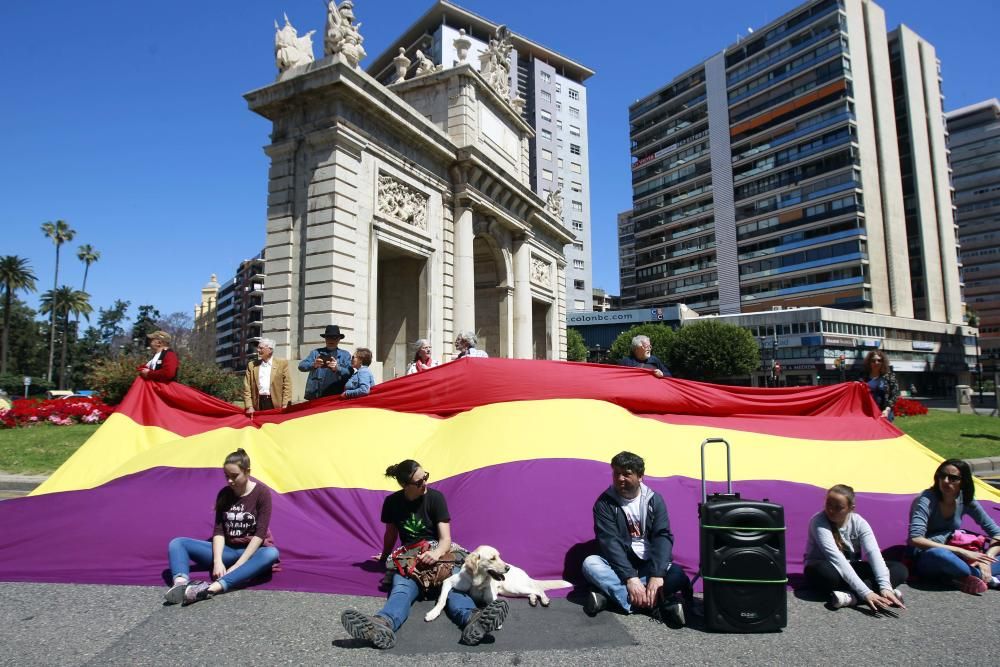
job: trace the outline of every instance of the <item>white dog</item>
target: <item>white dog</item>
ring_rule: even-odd
[[[496,600],[498,594],[509,597],[528,597],[530,606],[536,606],[540,600],[542,606],[548,606],[550,602],[545,590],[572,586],[568,582],[561,580],[538,581],[533,579],[522,569],[504,562],[495,548],[488,546],[480,546],[467,556],[459,572],[444,580],[436,605],[425,615],[424,620],[430,622],[437,618],[445,607],[449,592],[453,589],[462,592],[467,592],[480,607]]]

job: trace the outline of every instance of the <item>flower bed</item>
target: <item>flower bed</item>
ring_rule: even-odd
[[[899,398],[895,404],[894,409],[895,416],[907,416],[926,415],[928,412],[928,408],[918,401],[905,398]]]
[[[9,410],[0,410],[0,428],[12,428],[30,426],[43,423],[61,426],[79,423],[97,424],[104,422],[114,409],[95,397],[79,397],[75,398],[46,400],[24,399],[16,399]]]

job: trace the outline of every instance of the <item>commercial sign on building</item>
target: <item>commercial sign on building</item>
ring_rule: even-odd
[[[912,349],[920,351],[934,351],[935,347],[935,343],[928,341],[912,341]]]
[[[856,347],[856,341],[853,337],[830,336],[823,336],[823,345],[838,347]]]
[[[676,307],[668,307],[666,308],[638,309],[600,312],[596,311],[584,311],[568,312],[566,318],[567,326],[622,323],[633,322],[637,323],[646,322],[678,320],[678,315]]]

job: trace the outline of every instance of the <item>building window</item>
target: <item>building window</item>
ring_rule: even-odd
[[[580,259],[574,259],[573,262],[574,269],[581,269],[581,270],[585,268],[585,265],[584,260]]]
[[[575,212],[582,212],[583,210],[582,202],[574,200],[571,203],[571,210]]]
[[[553,156],[551,150],[547,149],[541,149],[541,158],[544,160],[551,161]]]
[[[562,170],[564,165],[563,158],[562,159],[561,157],[557,159],[558,168],[561,170]]]
[[[572,223],[572,227],[574,231],[582,231],[583,229],[583,222],[578,220],[573,220]]]
[[[583,243],[578,241],[577,242],[573,242],[573,246],[574,250],[581,252],[583,252],[584,248]]]
[[[581,311],[586,310],[586,302],[583,300],[576,299],[578,300],[574,300],[574,310]]]
[[[578,108],[569,105],[568,109],[569,111],[569,115],[574,118],[579,118],[580,114],[580,112]]]
[[[561,102],[557,100],[555,104],[557,111],[561,111],[562,107],[562,106]]]
[[[570,150],[571,154],[578,155],[582,154],[581,153],[581,149],[580,145],[571,143],[570,146]]]
[[[543,70],[539,72],[540,78],[542,81],[547,83],[551,81],[551,74],[548,72]]]
[[[551,131],[546,129],[542,129],[541,131],[541,135],[543,139],[551,141],[552,139],[552,135]]]
[[[551,102],[552,98],[551,97],[551,93],[548,92],[543,90],[540,94],[540,98],[544,101],[547,102]]]
[[[577,137],[581,136],[581,131],[579,127],[571,124],[569,127],[569,131],[572,136],[576,136]]]
[[[581,182],[571,181],[571,190],[576,193],[581,193],[582,191],[582,186]]]
[[[580,100],[580,95],[578,90],[573,88],[568,88],[568,95],[570,99],[576,100]]]
[[[583,280],[578,279],[574,279],[574,289],[582,290],[585,289],[585,281]]]
[[[574,173],[582,173],[582,168],[580,163],[575,162],[571,162],[570,165],[570,171]]]
[[[541,109],[539,113],[540,118],[544,121],[551,122],[552,118],[551,112],[545,109]]]
[[[546,169],[542,169],[541,172],[542,179],[550,181],[554,180],[553,179],[553,171]]]
[[[555,86],[556,93],[561,93],[561,85],[558,81],[557,83],[556,81]]]

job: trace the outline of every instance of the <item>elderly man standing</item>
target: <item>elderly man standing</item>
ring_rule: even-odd
[[[297,365],[300,371],[309,373],[305,390],[306,401],[326,396],[341,394],[348,380],[354,372],[351,363],[351,354],[346,350],[339,348],[339,343],[345,336],[341,333],[338,325],[327,325],[322,336],[326,342],[324,347],[315,349]]]
[[[690,591],[690,582],[681,568],[672,563],[673,540],[666,505],[662,496],[648,488],[642,481],[644,473],[644,460],[634,453],[622,451],[611,460],[612,485],[600,495],[593,507],[595,533],[601,554],[588,556],[583,563],[583,575],[593,588],[588,592],[583,609],[592,617],[607,607],[610,599],[626,613],[642,610],[677,628],[684,625],[684,611],[675,593]]]
[[[624,358],[619,361],[619,365],[630,367],[637,367],[653,370],[654,375],[659,378],[667,377],[671,377],[670,371],[656,356],[652,354],[652,346],[649,337],[644,335],[638,335],[633,338],[631,342],[631,352],[630,356]]]
[[[251,415],[257,410],[267,410],[275,407],[284,408],[291,404],[292,392],[292,381],[287,361],[273,357],[275,341],[264,338],[259,341],[257,348],[258,359],[248,364],[244,380],[243,397],[246,414]]]

